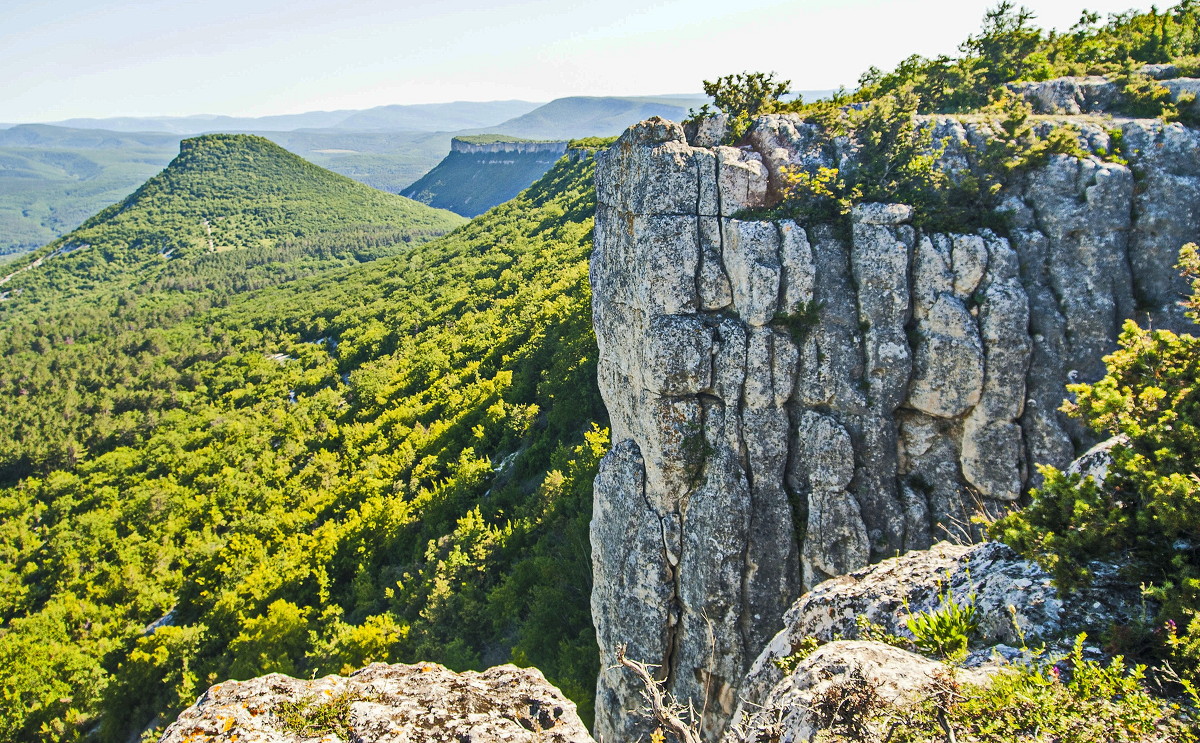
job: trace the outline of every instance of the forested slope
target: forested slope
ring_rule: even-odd
[[[283,195],[227,217],[214,243],[261,245],[211,253],[194,224],[220,193],[238,193],[219,184],[133,220],[133,207],[108,210],[61,244],[83,239],[93,247],[53,258],[11,282],[24,291],[2,304],[0,379],[3,397],[5,484],[0,501],[0,740],[123,740],[162,725],[212,682],[279,671],[306,676],[350,669],[374,660],[435,660],[460,668],[509,660],[534,663],[578,700],[589,702],[597,664],[588,610],[590,479],[606,443],[603,409],[596,390],[586,271],[594,206],[590,160],[563,160],[525,194],[437,241],[420,246],[410,231],[442,227],[436,218],[401,235],[369,208],[324,222]],[[128,204],[156,203],[181,191],[151,182]],[[114,224],[113,249],[97,250],[105,224]],[[287,214],[294,232],[270,227],[271,214]],[[83,268],[113,272],[108,282],[89,282]],[[160,258],[162,245],[195,258]]]

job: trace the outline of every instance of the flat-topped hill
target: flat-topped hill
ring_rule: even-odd
[[[443,234],[462,222],[459,217],[364,185],[310,163],[260,136],[216,134],[183,140],[179,155],[164,169],[123,200],[103,210],[75,230],[32,255],[28,261],[14,265],[3,289],[10,292],[49,288],[81,288],[113,280],[123,271],[142,280],[158,273],[170,262],[231,250],[270,248],[282,241],[372,226],[399,230],[409,236]]]
[[[451,143],[451,152],[472,154],[511,153],[528,154],[532,153],[559,156],[565,153],[568,144],[567,140],[538,140],[510,137],[502,135],[469,135],[452,138]]]
[[[434,207],[447,209],[467,217],[474,217],[514,197],[540,177],[567,151],[568,141],[526,139],[500,134],[457,136],[451,141],[451,151],[435,168],[403,191],[403,195]]]

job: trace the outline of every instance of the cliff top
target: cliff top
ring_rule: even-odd
[[[453,137],[453,140],[469,144],[478,145],[501,143],[546,143],[562,141],[560,140],[523,138],[504,134],[478,134],[474,135],[465,135]]]

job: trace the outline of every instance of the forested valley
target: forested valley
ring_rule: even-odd
[[[596,389],[587,273],[594,201],[591,158],[564,159],[523,195],[433,242],[465,220],[327,173],[255,137],[217,135],[186,141],[179,159],[135,193],[22,263],[11,264],[0,309],[0,414],[0,595],[0,741],[150,738],[212,683],[277,671],[305,677],[352,670],[372,661],[438,661],[458,670],[509,661],[535,665],[586,709],[598,669],[588,608],[590,480],[607,443],[605,414]]]

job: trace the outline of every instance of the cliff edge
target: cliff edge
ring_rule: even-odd
[[[437,664],[423,663],[409,665],[374,663],[346,677],[332,676],[308,680],[273,674],[243,681],[230,681],[211,687],[165,731],[160,743],[185,743],[192,741],[283,743],[318,740],[378,742],[441,743],[504,741],[508,743],[593,743],[572,704],[535,669],[522,669],[507,664],[480,672],[455,673]]]
[[[741,220],[742,211],[774,203],[786,170],[836,167],[855,153],[822,148],[816,127],[791,115],[770,115],[753,124],[746,147],[700,146],[720,139],[658,118],[634,126],[598,158],[595,246],[591,272],[600,387],[611,416],[614,445],[596,477],[592,532],[594,579],[592,605],[602,657],[595,733],[600,740],[631,740],[650,731],[634,714],[639,692],[614,666],[613,648],[627,642],[629,656],[658,666],[668,692],[702,710],[704,736],[716,740],[734,711],[747,667],[780,628],[780,616],[803,591],[828,578],[947,538],[964,542],[972,536],[971,516],[1007,510],[1036,482],[1035,462],[1063,467],[1094,440],[1059,411],[1067,382],[1099,379],[1121,323],[1132,316],[1168,328],[1187,323],[1176,304],[1185,287],[1173,268],[1180,246],[1195,237],[1200,211],[1200,134],[1183,126],[1150,120],[1074,120],[1081,144],[1093,153],[1113,152],[1118,136],[1127,160],[1055,155],[1006,186],[1001,205],[1007,232],[929,233],[913,225],[913,209],[903,204],[859,204],[843,223]],[[924,120],[943,144],[942,166],[966,168],[990,132],[987,121],[938,117]]]

